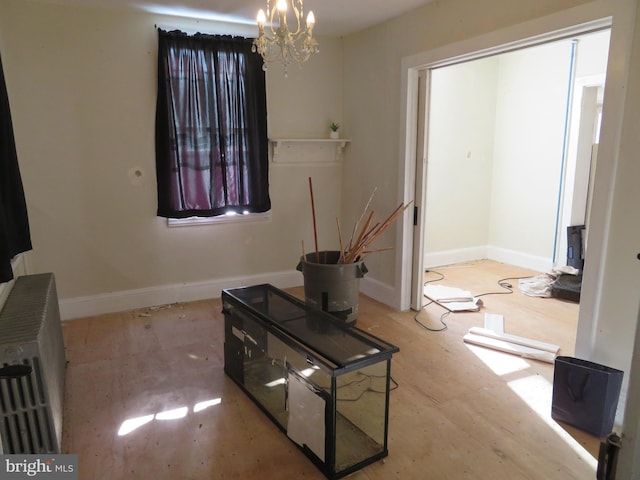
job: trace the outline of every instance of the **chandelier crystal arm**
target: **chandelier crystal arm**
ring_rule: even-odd
[[[292,4],[292,10],[294,11],[294,15],[297,23],[297,27],[294,35],[299,35],[303,33],[301,26],[302,22],[301,21],[304,17],[303,1],[301,0],[299,7],[297,6],[295,0]]]

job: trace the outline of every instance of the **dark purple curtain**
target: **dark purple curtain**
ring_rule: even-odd
[[[232,211],[264,212],[270,209],[268,186],[268,153],[265,76],[261,57],[251,51],[252,40],[237,37],[196,34],[192,36],[177,31],[169,32],[159,30],[157,111],[156,116],[156,168],[158,188],[158,216],[173,218],[183,218],[193,216],[216,216]]]
[[[10,281],[13,277],[10,261],[16,255],[32,248],[25,198],[18,163],[13,130],[8,96],[1,59],[0,60],[0,282]]]

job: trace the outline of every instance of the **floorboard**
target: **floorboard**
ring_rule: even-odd
[[[466,344],[461,340],[470,327],[483,325],[485,312],[504,315],[505,332],[559,345],[561,355],[573,355],[579,305],[557,299],[528,297],[518,291],[516,278],[539,273],[495,262],[479,261],[433,269],[425,274],[425,280],[438,279],[440,283],[469,290],[474,294],[502,292],[484,296],[480,312],[450,314],[444,319],[446,330],[429,331],[441,328],[442,307],[430,304],[420,312],[398,312],[365,296],[361,296],[357,325],[401,348],[392,361],[392,377],[399,387],[391,392],[389,427],[389,456],[349,476],[356,479],[569,479],[594,479],[599,439],[550,419],[553,365]],[[148,479],[152,478],[193,479],[324,478],[320,472],[223,372],[223,318],[219,298],[67,321],[63,326],[68,362],[63,435],[63,451],[78,454],[80,479]],[[510,277],[514,293],[504,294],[497,280]],[[302,297],[301,287],[290,292]]]

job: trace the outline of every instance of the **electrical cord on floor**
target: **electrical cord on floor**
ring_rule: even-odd
[[[395,385],[394,387],[390,387],[389,391],[392,391],[400,387],[397,381],[391,376],[390,377],[390,381]]]
[[[453,312],[447,310],[440,316],[439,320],[443,327],[440,328],[433,328],[429,327],[423,323],[418,319],[418,315],[423,311],[424,311],[426,307],[436,302],[433,301],[433,300],[421,306],[421,310],[417,312],[414,316],[414,321],[419,324],[423,328],[432,332],[438,332],[446,330],[448,327],[444,320],[448,315]]]
[[[419,311],[414,317],[414,321],[419,324],[423,328],[432,332],[438,332],[446,330],[448,327],[444,320],[448,315],[452,313],[451,311],[445,311],[439,318],[440,323],[442,324],[442,328],[433,328],[429,327],[418,320],[417,316],[421,313]],[[423,311],[426,306],[430,305],[428,304],[423,307]]]
[[[387,390],[377,390],[372,387],[372,379],[382,379],[386,378],[386,375],[373,375],[360,372],[355,372],[359,377],[347,383],[337,386],[336,388],[338,392],[348,387],[360,384],[366,381],[368,385],[360,393],[353,397],[346,397],[336,396],[336,401],[353,402],[360,400],[364,394],[368,392],[380,394],[385,394]],[[389,392],[390,392],[400,387],[398,383],[392,376],[389,376],[390,382],[394,385],[389,388]],[[330,387],[317,384],[313,385],[326,392],[330,392]]]
[[[446,330],[448,327],[444,320],[451,312],[447,310],[440,316],[439,320],[442,325],[442,328],[433,328],[429,327],[418,320],[418,315],[428,306],[436,302],[432,300],[427,303],[422,305],[420,310],[419,310],[414,317],[414,321],[419,324],[423,328],[432,332],[438,332]],[[429,283],[439,281],[444,279],[445,277],[442,273],[432,270],[426,270],[425,273],[434,273],[440,276],[439,278],[428,280],[423,282],[423,287]]]
[[[490,295],[513,294],[513,285],[507,281],[512,280],[517,280],[531,278],[531,276],[524,276],[522,277],[506,277],[501,279],[497,282],[499,286],[507,291],[491,292],[487,292],[476,295],[474,295],[474,298]],[[452,312],[448,310],[443,313],[440,317],[439,320],[442,325],[442,328],[431,328],[418,320],[418,316],[427,306],[437,302],[431,301],[428,303],[424,304],[414,317],[414,321],[426,330],[434,332],[438,332],[446,330],[448,327],[444,320]],[[437,281],[443,280],[445,277],[442,273],[432,270],[426,270],[425,273],[435,273],[440,276],[439,278],[430,280],[424,282],[423,285]]]
[[[423,286],[427,284],[427,283],[431,283],[437,281],[439,281],[445,278],[445,276],[441,273],[434,270],[425,270],[425,273],[434,273],[440,276],[440,278],[424,281]]]
[[[374,389],[371,385],[371,378],[385,378],[385,376],[369,375],[361,374],[368,380],[368,384],[366,388],[360,392],[357,396],[353,397],[343,397],[337,396],[335,401],[348,402],[355,402],[361,399],[364,394],[368,392],[380,394],[386,394],[386,390],[383,391]],[[359,380],[357,381],[349,382],[348,384],[342,385],[337,389],[340,389],[353,384],[362,383],[363,380]],[[399,384],[390,376],[390,381],[396,385],[388,390],[390,392],[398,388]]]
[[[392,387],[390,387],[389,391],[392,391],[398,388],[399,386],[398,382],[392,377],[394,376],[390,376],[390,382],[391,382],[396,385]],[[369,375],[370,377],[375,378],[386,378],[386,375]],[[376,392],[379,393],[386,393],[384,392]]]
[[[507,291],[492,292],[488,292],[476,295],[473,297],[479,297],[483,296],[492,295],[513,294],[513,285],[507,281],[510,280],[518,280],[522,279],[533,278],[530,276],[525,276],[521,277],[508,277],[498,280],[498,285]]]

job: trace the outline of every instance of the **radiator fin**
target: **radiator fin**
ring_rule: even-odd
[[[53,273],[18,277],[0,314],[0,366],[21,364],[32,368],[30,374],[17,378],[0,378],[0,426],[1,452],[20,454],[61,453],[62,419],[66,362],[57,294]]]

